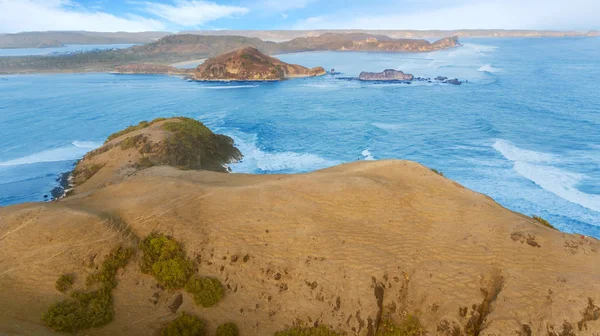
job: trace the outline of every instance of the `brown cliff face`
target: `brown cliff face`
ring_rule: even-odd
[[[290,326],[329,326],[348,335],[369,336],[380,335],[393,324],[419,320],[421,327],[410,335],[560,335],[595,336],[600,329],[600,242],[595,239],[553,230],[524,215],[507,210],[485,195],[475,193],[417,163],[397,160],[356,162],[305,174],[289,175],[226,174],[209,171],[188,170],[171,167],[206,163],[211,157],[195,151],[174,151],[183,155],[163,155],[165,139],[178,132],[164,124],[186,122],[183,117],[138,125],[111,136],[104,146],[86,156],[77,167],[105,164],[94,176],[83,181],[74,194],[57,202],[24,204],[0,208],[0,335],[58,335],[42,323],[41,316],[53,304],[70,297],[54,289],[60,274],[74,275],[73,290],[88,291],[86,276],[97,273],[109,251],[118,245],[131,246],[137,250],[127,266],[117,273],[110,301],[114,303],[112,322],[100,327],[82,330],[81,335],[153,335],[184,311],[205,319],[207,335],[214,335],[219,324],[235,322],[243,336],[271,335]],[[199,307],[187,291],[162,287],[153,276],[141,272],[142,255],[138,243],[153,232],[169,235],[183,244],[186,255],[194,260],[194,273],[220,280],[225,288],[222,300],[210,308]],[[130,167],[142,151],[165,165],[139,170]],[[199,139],[217,137],[198,124],[180,127],[193,129]],[[232,147],[224,143],[223,157],[231,157]]]
[[[199,65],[193,75],[196,80],[232,80],[236,81],[271,80],[281,80],[287,78],[317,76],[325,74],[325,70],[321,67],[311,69],[298,65],[285,63],[273,57],[268,56],[260,52],[256,48],[250,47],[245,47],[232,52],[228,53],[206,60],[203,64]]]

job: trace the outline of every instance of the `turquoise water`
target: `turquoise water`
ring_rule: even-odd
[[[135,44],[98,44],[96,45],[65,45],[65,47],[45,48],[24,48],[4,49],[0,49],[0,57],[5,56],[15,56],[40,55],[59,54],[88,51],[95,50],[118,49],[122,49],[130,47]]]
[[[562,230],[600,237],[600,68],[600,38],[573,38],[569,39],[463,39],[464,47],[435,53],[411,54],[324,52],[283,55],[282,60],[310,66],[321,66],[341,72],[343,77],[356,76],[361,71],[378,71],[393,67],[420,76],[448,76],[470,81],[462,86],[431,84],[378,84],[336,79],[332,76],[291,80],[278,83],[194,83],[174,77],[83,74],[4,76],[0,85],[0,205],[42,200],[55,185],[58,174],[71,169],[76,159],[102,143],[106,136],[131,124],[157,117],[184,115],[199,119],[215,131],[232,136],[245,157],[242,162],[231,166],[234,172],[265,173],[286,173],[305,172],[355,160],[395,158],[414,160],[436,169],[469,188],[487,194],[506,207],[530,215],[541,215]]]

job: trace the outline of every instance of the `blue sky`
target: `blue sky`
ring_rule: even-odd
[[[176,31],[199,29],[449,29],[481,29],[486,28],[509,29],[542,29],[577,30],[600,29],[600,1],[594,0],[343,0],[123,0],[0,0],[0,34],[23,31],[64,30],[117,31],[149,31],[153,30]]]

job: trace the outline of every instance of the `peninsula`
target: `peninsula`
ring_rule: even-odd
[[[546,222],[507,210],[490,198],[474,192],[417,163],[397,160],[354,162],[306,174],[288,175],[227,174],[226,165],[242,158],[231,139],[214,133],[194,119],[180,117],[143,122],[109,136],[104,145],[84,156],[73,172],[74,189],[59,201],[0,207],[0,335],[55,335],[63,331],[99,335],[172,335],[182,328],[203,335],[342,335],[376,336],[395,335],[594,335],[600,328],[600,240],[557,231]]]

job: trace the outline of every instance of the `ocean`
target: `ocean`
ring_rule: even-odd
[[[0,206],[42,200],[57,184],[57,175],[71,169],[78,158],[100,145],[109,134],[133,124],[158,117],[185,116],[197,118],[214,131],[232,136],[245,158],[239,163],[231,165],[233,172],[265,174],[306,172],[356,160],[404,159],[417,161],[474,190],[488,195],[507,208],[528,215],[538,215],[548,220],[560,230],[600,237],[600,56],[600,38],[482,39],[462,39],[463,47],[430,53],[391,53],[317,52],[279,55],[283,61],[337,70],[341,75],[296,79],[275,83],[196,83],[173,77],[146,75],[70,74],[0,76]],[[381,71],[392,68],[423,77],[445,76],[469,81],[461,86],[429,83],[369,83],[336,78],[357,76],[361,71]]]

